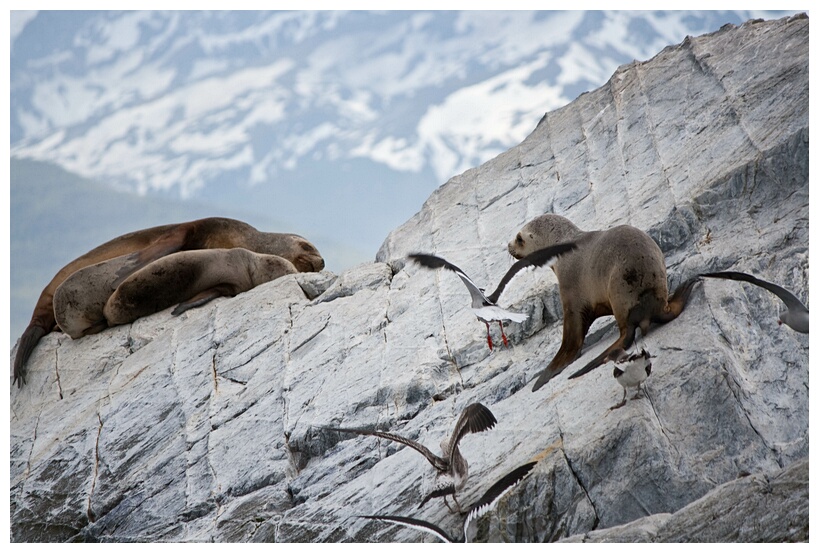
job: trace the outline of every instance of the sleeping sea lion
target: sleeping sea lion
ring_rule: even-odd
[[[153,261],[171,253],[188,250],[241,247],[259,253],[279,255],[292,262],[300,272],[319,271],[324,268],[324,261],[315,246],[302,237],[294,234],[261,232],[246,223],[233,219],[213,217],[183,223],[158,226],[126,234],[105,243],[69,263],[59,271],[41,293],[29,324],[21,337],[13,368],[14,380],[21,387],[25,382],[25,363],[41,337],[56,328],[53,305],[53,295],[58,286],[72,274],[81,268],[126,254],[132,254],[131,261],[123,265],[116,284],[135,271]]]
[[[219,296],[232,296],[284,275],[299,272],[291,262],[277,255],[258,254],[242,248],[214,249],[179,252],[160,258],[128,276],[108,299],[102,312],[109,326],[130,323],[137,319],[163,310],[173,305],[178,304],[171,314],[178,315],[193,307],[198,307]]]
[[[116,289],[115,284],[123,267],[133,262],[131,254],[121,256],[85,267],[73,273],[58,286],[54,293],[53,306],[56,323],[60,329],[74,339],[100,332],[109,326],[103,315],[105,304]]]
[[[668,298],[666,269],[662,251],[646,233],[632,226],[622,225],[606,231],[583,232],[566,218],[552,214],[544,214],[527,223],[508,245],[508,252],[519,259],[538,249],[565,242],[575,242],[578,248],[561,256],[552,267],[558,279],[564,319],[562,344],[555,356],[536,381],[533,392],[540,388],[579,356],[588,329],[596,318],[606,315],[614,315],[621,334],[614,343],[570,378],[579,376],[602,364],[608,354],[618,348],[627,349],[632,345],[638,325],[645,336],[651,323],[666,323],[676,318],[683,310],[698,276],[685,282]]]

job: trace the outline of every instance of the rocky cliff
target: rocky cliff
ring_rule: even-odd
[[[808,536],[808,337],[776,324],[781,301],[763,289],[733,281],[700,282],[679,319],[651,331],[644,342],[655,357],[645,396],[610,412],[623,393],[608,364],[575,381],[566,377],[617,338],[612,317],[601,318],[591,327],[581,359],[535,394],[530,384],[559,348],[562,329],[556,278],[545,268],[515,278],[500,303],[531,315],[526,323],[508,325],[511,346],[487,350],[484,326],[471,314],[466,290],[455,275],[406,265],[402,256],[415,250],[441,254],[490,288],[512,263],[504,247],[526,221],[547,211],[564,215],[586,231],[627,223],[647,231],[665,252],[671,288],[699,272],[730,269],[749,272],[787,287],[808,302],[808,18],[802,16],[770,22],[753,21],[668,47],[650,60],[621,66],[606,85],[545,116],[522,144],[442,185],[415,216],[388,236],[375,261],[336,276],[328,273],[289,276],[174,318],[165,312],[76,341],[56,332],[43,339],[29,362],[29,385],[11,391],[11,541],[423,541],[432,536],[356,516],[375,514],[416,516],[458,535],[463,521],[436,499],[416,509],[432,481],[432,468],[418,452],[388,441],[325,430],[326,425],[388,429],[437,449],[465,405],[480,400],[500,421],[493,430],[464,437],[461,448],[470,465],[470,479],[458,499],[467,506],[510,469],[533,459],[539,462],[526,479],[470,529],[470,539],[500,541],[612,540],[806,540]]]

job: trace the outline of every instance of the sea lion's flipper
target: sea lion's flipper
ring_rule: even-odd
[[[38,342],[44,335],[48,333],[48,330],[38,325],[31,323],[25,330],[20,339],[13,367],[13,374],[14,378],[13,383],[17,383],[20,389],[26,382],[26,373],[25,364]]]
[[[635,337],[636,327],[633,323],[627,323],[626,327],[620,327],[620,335],[617,340],[591,361],[578,371],[569,376],[569,379],[573,379],[585,374],[607,362],[610,355],[618,349],[627,350],[632,346]]]
[[[569,376],[568,379],[573,379],[583,375],[603,364],[606,363],[608,356],[613,349],[618,349],[621,347],[617,345],[620,341],[619,339],[614,345],[609,347],[578,371]]]
[[[695,284],[700,281],[699,275],[687,280],[679,286],[668,300],[668,304],[666,310],[652,317],[652,322],[664,324],[678,317],[685,307],[686,304]]]
[[[218,286],[213,288],[203,291],[188,300],[177,305],[172,312],[172,316],[177,316],[192,308],[199,307],[218,297],[235,295],[235,291],[230,290],[226,287],[222,286]]]
[[[188,235],[191,228],[190,224],[180,224],[173,229],[160,236],[144,249],[129,254],[129,259],[125,264],[117,273],[117,279],[113,285],[115,289],[117,287],[132,274],[150,263],[158,259],[182,250],[187,241]]]
[[[536,391],[556,376],[579,356],[583,345],[585,335],[593,319],[587,321],[588,317],[584,317],[581,311],[574,310],[564,305],[563,337],[561,346],[555,356],[546,368],[542,371],[534,385],[532,391]]]

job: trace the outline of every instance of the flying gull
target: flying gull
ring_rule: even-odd
[[[699,275],[705,277],[726,279],[742,281],[757,285],[768,290],[780,298],[785,304],[787,309],[781,312],[778,319],[779,326],[783,323],[787,325],[797,332],[808,334],[809,324],[809,313],[807,307],[791,292],[777,285],[757,278],[751,275],[739,272],[728,271],[724,272],[706,273]]]
[[[538,267],[550,264],[558,255],[568,252],[577,246],[573,243],[566,243],[552,246],[536,251],[514,263],[501,280],[496,290],[486,297],[483,290],[476,285],[473,280],[458,267],[442,258],[433,255],[418,253],[410,254],[408,257],[423,267],[433,269],[444,268],[455,272],[465,284],[470,294],[472,301],[472,310],[479,320],[485,323],[487,330],[487,341],[489,349],[493,349],[489,323],[497,321],[500,327],[504,345],[508,346],[508,341],[504,331],[502,320],[509,320],[520,323],[528,318],[527,314],[519,313],[506,310],[498,306],[497,302],[499,297],[507,285],[518,272],[527,267]]]
[[[618,404],[610,408],[610,410],[618,409],[626,404],[626,400],[627,388],[636,386],[637,390],[632,399],[637,399],[640,392],[640,385],[647,379],[651,372],[652,366],[650,359],[654,357],[644,349],[637,353],[628,354],[625,350],[619,348],[610,352],[606,359],[615,362],[613,374],[618,383],[623,387],[624,393],[622,401]],[[618,367],[618,363],[622,368]]]
[[[433,497],[442,497],[448,509],[453,511],[446,500],[446,495],[452,495],[459,512],[460,507],[454,494],[463,488],[468,477],[468,464],[457,446],[465,434],[481,432],[492,428],[498,422],[488,408],[479,403],[474,403],[465,407],[458,420],[451,437],[443,439],[441,443],[442,456],[435,455],[428,448],[413,440],[390,433],[360,429],[324,427],[328,429],[364,435],[376,436],[398,442],[409,446],[422,454],[433,466],[437,471],[434,489],[420,504],[419,508]]]
[[[517,468],[504,476],[489,488],[480,499],[471,506],[464,521],[463,530],[463,537],[455,538],[436,525],[426,521],[409,517],[381,515],[364,516],[359,517],[374,520],[380,520],[412,528],[429,533],[447,543],[464,543],[468,542],[467,531],[470,522],[495,507],[499,500],[525,477],[538,462],[532,461]]]

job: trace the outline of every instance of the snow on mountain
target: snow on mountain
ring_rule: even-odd
[[[545,112],[567,103],[581,92],[606,80],[618,64],[655,55],[664,45],[753,17],[751,13],[514,12],[180,12],[44,12],[11,16],[19,27],[11,52],[12,105],[11,118],[12,155],[53,161],[76,173],[143,191],[174,189],[183,198],[219,181],[219,174],[238,169],[247,183],[262,186],[282,171],[295,171],[315,158],[341,160],[359,156],[397,171],[418,172],[430,166],[438,183],[521,141]]]
[[[780,18],[783,12],[461,12],[193,11],[187,12],[11,11],[10,114],[11,157],[48,162],[81,177],[124,192],[214,206],[214,211],[249,212],[248,222],[278,220],[283,227],[267,230],[299,232],[317,244],[334,272],[373,258],[388,232],[415,214],[437,185],[519,143],[546,113],[603,84],[620,64],[651,58],[667,45],[755,17]],[[109,237],[86,235],[84,250],[56,249],[52,263],[62,265]],[[83,198],[71,216],[90,219],[101,207]],[[53,275],[49,270],[27,280],[27,287],[40,289]],[[131,229],[147,224],[136,209],[130,219],[121,223]],[[12,227],[31,228],[21,213],[12,213]],[[23,255],[36,248],[12,248]]]

